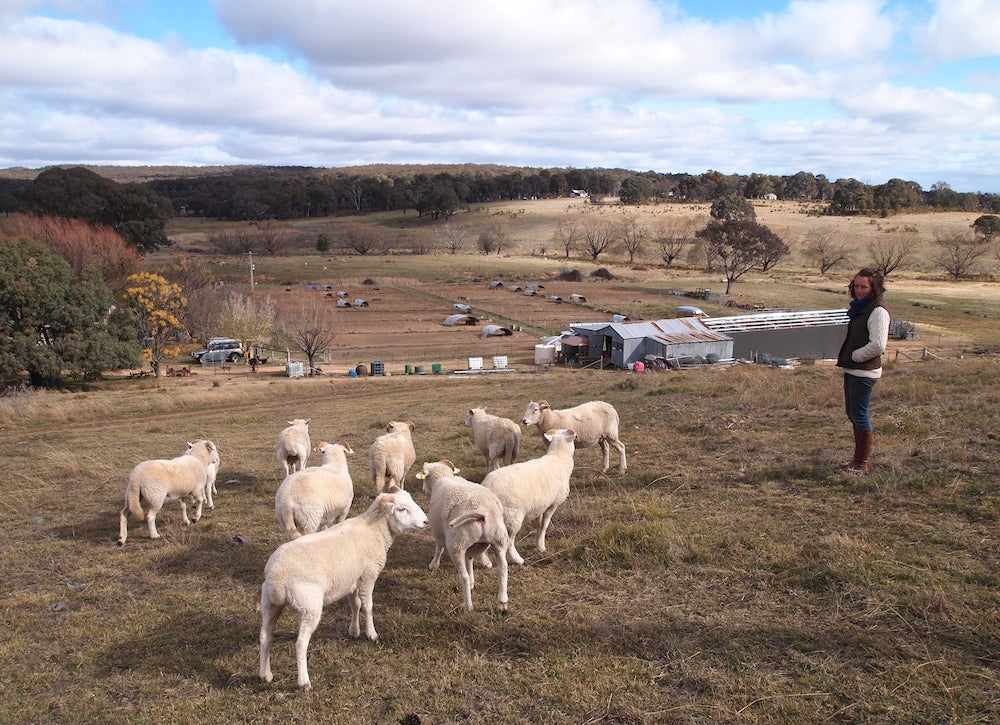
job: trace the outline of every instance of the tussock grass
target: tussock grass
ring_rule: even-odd
[[[656,373],[554,370],[544,375],[394,377],[378,379],[221,378],[128,388],[115,380],[75,393],[39,392],[0,399],[5,432],[0,440],[0,626],[0,655],[6,663],[0,708],[2,722],[502,722],[585,723],[990,722],[1000,719],[1000,541],[997,536],[1000,468],[995,414],[1000,366],[994,358],[891,365],[875,392],[875,471],[862,480],[838,473],[851,445],[837,370],[821,366],[784,370],[749,366]],[[496,611],[496,570],[477,569],[474,613],[464,611],[452,564],[428,572],[434,543],[426,531],[398,539],[374,593],[378,643],[350,640],[346,603],[329,605],[309,648],[313,692],[295,690],[294,615],[282,615],[273,650],[274,684],[257,681],[258,596],[264,561],[282,540],[272,507],[281,472],[273,441],[288,418],[310,417],[313,440],[347,440],[357,452],[348,459],[356,487],[355,514],[371,501],[366,449],[390,419],[413,419],[418,461],[450,458],[474,481],[485,473],[462,412],[480,404],[517,419],[530,398],[563,406],[604,398],[619,409],[630,466],[627,474],[601,473],[596,449],[578,450],[571,497],[554,516],[545,555],[535,550],[530,526],[519,546],[529,563],[510,569],[510,613]],[[143,525],[132,522],[126,547],[114,546],[127,472],[140,459],[175,456],[195,437],[212,437],[222,454],[217,507],[191,528],[181,527],[175,503],[159,514],[160,541],[151,542]],[[522,439],[522,458],[540,455],[543,443],[533,434]],[[427,500],[413,479],[407,485],[421,504]]]

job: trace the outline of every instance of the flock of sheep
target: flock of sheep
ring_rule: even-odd
[[[480,483],[466,480],[451,461],[425,462],[416,476],[430,500],[426,514],[404,488],[406,476],[416,459],[412,438],[413,422],[392,421],[369,447],[369,468],[376,498],[364,513],[348,518],[355,491],[345,456],[355,453],[349,444],[321,442],[314,449],[323,456],[319,466],[306,467],[312,449],[307,419],[290,420],[276,440],[276,455],[286,474],[275,495],[275,515],[288,540],[274,551],[266,562],[261,590],[260,679],[272,681],[269,654],[276,622],[286,605],[300,614],[296,648],[298,687],[310,689],[306,652],[325,605],[347,597],[351,613],[349,635],[361,636],[360,614],[365,613],[365,634],[371,641],[379,638],[372,618],[372,590],[386,563],[388,551],[397,535],[431,526],[436,548],[429,569],[436,570],[446,550],[458,571],[465,608],[473,610],[474,558],[487,567],[494,565],[487,553],[492,550],[498,569],[498,603],[501,611],[507,611],[508,562],[525,563],[516,546],[517,536],[526,521],[536,522],[536,548],[545,553],[545,535],[554,512],[568,497],[576,447],[601,447],[604,472],[610,467],[610,447],[620,452],[619,472],[626,471],[626,450],[619,438],[619,416],[610,404],[597,400],[557,411],[543,401],[530,401],[521,422],[527,428],[536,427],[548,445],[544,456],[518,462],[521,428],[515,421],[493,415],[482,408],[469,409],[465,422],[486,462],[486,475]],[[119,546],[127,541],[129,515],[147,522],[150,538],[159,538],[154,521],[165,501],[179,500],[184,525],[199,521],[204,503],[214,508],[215,481],[220,462],[217,448],[210,440],[198,440],[179,458],[142,461],[131,471],[120,516]],[[197,507],[192,520],[187,517],[186,497]]]

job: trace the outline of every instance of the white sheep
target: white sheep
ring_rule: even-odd
[[[543,435],[549,443],[548,451],[541,457],[499,468],[487,474],[480,485],[493,491],[502,502],[504,513],[504,521],[509,535],[508,554],[511,560],[518,564],[523,564],[525,559],[516,551],[516,538],[525,520],[537,521],[537,548],[542,552],[546,552],[545,537],[553,513],[567,499],[570,489],[570,477],[573,470],[576,433],[569,429],[551,429]]]
[[[376,495],[383,492],[390,485],[394,485],[405,489],[405,475],[412,466],[416,458],[411,433],[416,425],[411,421],[390,421],[386,428],[387,432],[376,438],[369,448],[369,465]]]
[[[499,467],[513,463],[518,458],[521,433],[521,429],[515,421],[488,413],[484,408],[472,408],[467,412],[465,425],[472,428],[475,446],[485,458],[487,473]]]
[[[311,419],[299,419],[288,420],[288,426],[279,433],[276,443],[276,452],[278,461],[284,466],[286,476],[296,470],[302,470],[306,465],[309,456],[311,444],[308,430],[308,426]]]
[[[324,605],[348,597],[351,614],[348,632],[352,638],[361,635],[359,614],[363,609],[366,620],[366,636],[373,641],[378,639],[372,616],[372,599],[374,586],[386,563],[388,550],[397,535],[427,527],[427,516],[407,492],[393,488],[377,496],[366,512],[321,531],[286,542],[275,550],[266,563],[261,591],[260,669],[259,678],[266,682],[272,682],[269,652],[277,619],[287,605],[300,614],[299,628],[295,646],[299,688],[311,689],[307,666],[307,650],[312,635],[319,623]]]
[[[613,406],[603,401],[590,401],[571,408],[558,410],[552,409],[546,401],[529,401],[521,422],[527,427],[536,426],[539,432],[544,435],[545,431],[555,428],[565,428],[574,430],[577,435],[577,446],[582,449],[599,445],[603,455],[603,473],[610,468],[610,447],[614,446],[620,453],[619,473],[623,473],[627,470],[625,445],[619,440],[619,416]]]
[[[423,489],[430,497],[428,512],[431,527],[435,540],[435,553],[429,565],[431,572],[438,568],[443,551],[447,550],[458,572],[465,606],[469,611],[473,610],[471,591],[475,584],[473,558],[493,548],[498,561],[498,602],[501,611],[506,611],[508,604],[507,588],[508,570],[506,555],[509,539],[503,516],[503,507],[498,497],[490,490],[456,475],[460,471],[449,461],[444,460],[425,464],[415,477],[423,481]]]
[[[346,519],[353,501],[354,487],[345,455],[355,453],[349,444],[322,442],[314,449],[322,455],[322,462],[319,466],[309,467],[289,474],[280,485],[275,496],[275,514],[287,537],[291,539],[323,529]]]
[[[210,461],[206,467],[205,500],[210,510],[214,510],[214,497],[217,493],[216,481],[218,470],[218,461]]]
[[[166,501],[179,500],[183,525],[191,525],[184,497],[191,496],[197,506],[192,521],[197,522],[200,518],[207,488],[211,485],[209,478],[209,468],[217,471],[220,461],[216,446],[209,440],[199,440],[189,444],[186,453],[173,459],[157,459],[140,462],[130,472],[125,494],[125,505],[120,512],[120,530],[117,542],[120,547],[126,543],[128,532],[128,517],[130,513],[140,521],[146,519],[151,540],[160,538],[155,523],[156,516]],[[146,499],[148,510],[144,512],[140,503],[141,499]]]

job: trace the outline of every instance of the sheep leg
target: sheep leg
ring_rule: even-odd
[[[150,539],[159,539],[160,536],[156,528],[156,517],[162,504],[161,502],[159,505],[151,503],[147,511],[146,516]]]
[[[378,634],[375,628],[373,618],[373,593],[375,582],[375,578],[368,582],[363,582],[359,588],[360,592],[360,606],[365,615],[366,633],[369,640],[374,641],[378,640]]]
[[[627,469],[626,456],[626,449],[624,444],[619,440],[615,440],[613,443],[618,450],[620,455],[619,473],[625,473]]]
[[[429,570],[434,571],[439,567],[441,557],[444,550],[444,547],[436,543],[435,544],[435,552],[433,557],[429,565]]]
[[[610,466],[610,446],[608,442],[605,438],[599,439],[599,444],[602,452],[603,460],[603,465],[602,472],[606,472]]]
[[[470,574],[472,558],[467,556],[467,551],[450,551],[451,558],[457,570],[462,590],[464,604],[467,610],[472,611],[473,605],[471,595],[471,590],[474,585]]]
[[[544,511],[538,522],[538,528],[536,542],[538,550],[542,552],[546,552],[546,545],[545,541],[546,533],[552,517],[556,509],[556,506],[552,506]]]
[[[273,605],[268,601],[267,594],[262,590],[261,606],[262,622],[259,638],[260,646],[260,659],[259,678],[268,683],[273,680],[273,675],[271,670],[269,654],[276,622],[282,611],[283,606]]]
[[[300,625],[295,647],[298,677],[298,687],[307,690],[311,689],[311,683],[308,675],[307,664],[307,649],[313,633],[318,626],[322,612],[322,595],[317,606],[315,603],[302,609],[300,615]]]
[[[120,512],[120,527],[119,536],[117,542],[118,546],[123,546],[127,540],[128,528],[128,516],[129,510],[127,504]]]
[[[186,526],[190,526],[192,523],[187,514],[187,507],[185,502],[183,498],[178,499],[181,510],[181,515],[182,523]]]
[[[353,638],[360,636],[360,628],[359,617],[361,606],[361,598],[359,590],[356,589],[348,595],[348,601],[351,613],[348,633]]]
[[[523,515],[510,523],[508,527],[509,535],[509,541],[507,553],[511,561],[519,565],[524,565],[524,559],[519,553],[516,548],[516,537],[520,530],[523,523]]]
[[[493,564],[488,554],[488,549],[485,549],[481,554],[479,558],[482,566],[486,568],[492,568]]]
[[[503,552],[499,546],[493,545],[494,550],[497,552],[499,581],[498,584],[498,601],[500,610],[506,612],[508,608],[508,596],[507,592],[508,574],[508,564]]]
[[[203,499],[199,498],[196,498],[196,506],[194,515],[192,520],[195,524],[199,521],[202,515],[203,505]]]

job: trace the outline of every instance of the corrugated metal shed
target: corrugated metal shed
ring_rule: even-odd
[[[707,328],[699,318],[689,317],[635,322],[581,323],[570,325],[574,334],[586,337],[589,342],[587,356],[594,359],[601,357],[613,366],[624,367],[637,361],[644,361],[648,356],[667,359],[683,357],[723,360],[732,359],[733,340],[724,333]]]
[[[737,358],[758,360],[762,357],[802,358],[827,359],[836,357],[845,336],[848,320],[845,309],[833,310],[765,313],[703,319],[703,323],[712,330],[730,335],[734,342],[733,356]]]

